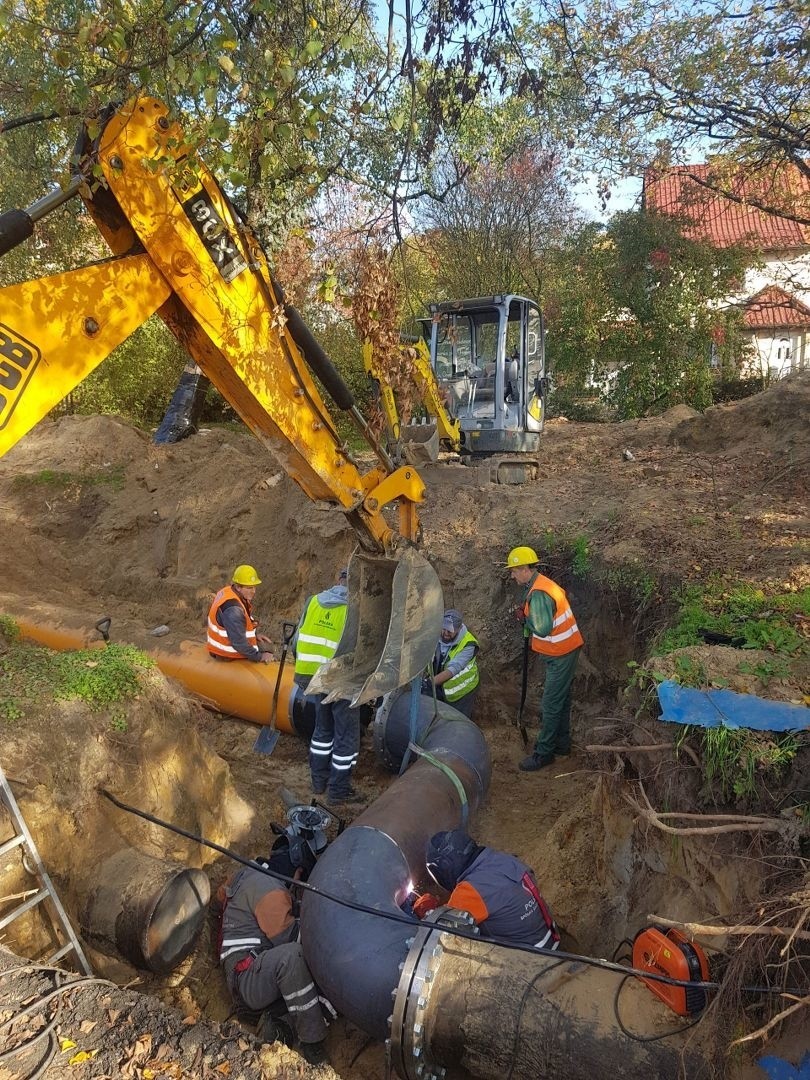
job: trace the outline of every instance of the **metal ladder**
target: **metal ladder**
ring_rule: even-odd
[[[34,869],[30,868],[23,855],[23,864],[26,870],[39,879],[41,886],[32,896],[0,918],[0,932],[13,921],[45,900],[50,898],[55,916],[54,923],[58,938],[60,929],[67,941],[50,956],[40,962],[45,965],[53,965],[72,952],[85,975],[94,974],[40,857],[38,850],[15,799],[4,771],[0,768],[0,801],[5,804],[14,832],[12,837],[0,845],[0,859],[17,847],[22,847]]]

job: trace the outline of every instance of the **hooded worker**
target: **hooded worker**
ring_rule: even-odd
[[[569,755],[571,746],[570,721],[572,685],[577,663],[584,641],[566,594],[556,582],[540,573],[539,557],[531,547],[519,546],[509,551],[506,568],[510,570],[512,579],[524,590],[521,611],[524,636],[533,652],[538,653],[545,664],[546,672],[541,707],[542,721],[533,752],[518,763],[521,771],[536,771],[554,762],[556,755]]]
[[[232,661],[242,659],[254,662],[269,663],[274,659],[269,638],[257,632],[259,624],[253,615],[252,606],[256,588],[262,583],[254,567],[246,564],[235,567],[230,583],[218,591],[210,607],[207,622],[207,648],[210,655],[217,660]]]
[[[219,891],[221,922],[219,954],[231,995],[237,1008],[262,1013],[257,1032],[265,1042],[284,1041],[295,1042],[300,1053],[310,1064],[319,1065],[327,1060],[324,1042],[327,1024],[323,1008],[328,1008],[307,966],[299,940],[299,926],[290,885],[251,866],[239,870]],[[316,854],[302,837],[278,837],[269,858],[255,859],[257,865],[291,879],[305,881],[315,864]]]
[[[484,938],[495,938],[540,949],[557,949],[560,942],[559,932],[539,889],[532,869],[512,855],[479,845],[462,829],[437,832],[428,840],[425,856],[426,868],[436,883],[449,894],[447,906],[471,913]],[[439,904],[437,898],[425,893],[414,905],[414,912],[420,917]]]
[[[316,711],[316,720],[309,751],[312,790],[315,795],[326,793],[328,805],[334,806],[364,798],[352,787],[351,779],[359,754],[361,725],[359,708],[350,708],[346,699],[326,703],[323,695],[311,695]],[[348,568],[339,571],[334,585],[308,599],[292,641],[292,647],[295,654],[295,681],[305,692],[313,676],[334,656],[340,641],[346,620],[348,592],[347,588]]]
[[[480,647],[477,640],[464,624],[461,612],[456,609],[448,609],[444,613],[441,635],[432,662],[433,680],[438,698],[447,702],[466,717],[471,718],[477,695],[476,691],[479,684],[479,671],[476,657]]]

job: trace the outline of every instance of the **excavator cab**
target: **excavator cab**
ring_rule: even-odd
[[[424,499],[424,485],[413,466],[397,467],[361,416],[350,390],[272,275],[262,245],[185,138],[165,104],[145,96],[107,110],[81,133],[75,153],[76,173],[69,184],[27,207],[0,214],[0,256],[30,237],[38,220],[78,194],[114,256],[70,271],[0,289],[0,457],[154,313],[158,313],[198,366],[190,373],[207,377],[306,496],[339,509],[358,535],[359,548],[350,565],[348,625],[335,660],[324,668],[325,692],[357,705],[405,684],[421,673],[431,658],[442,627],[442,589],[435,571],[416,549],[422,534],[416,506]],[[377,455],[377,465],[363,474],[337,428],[314,377],[318,378],[336,408],[344,412]],[[396,525],[383,511],[394,505],[399,512]]]
[[[463,456],[534,455],[540,451],[540,435],[544,426],[547,385],[545,369],[544,326],[540,309],[534,301],[517,295],[503,294],[430,305],[431,318],[421,320],[423,335],[430,351],[431,366],[448,402],[449,412],[459,421]]]

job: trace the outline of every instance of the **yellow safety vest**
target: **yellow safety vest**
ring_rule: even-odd
[[[479,685],[479,674],[477,662],[477,656],[473,656],[472,660],[459,672],[441,686],[447,702],[453,702],[472,692]],[[470,644],[478,645],[477,639],[468,631],[460,641],[454,644],[448,652],[445,660],[444,667],[465,647]]]
[[[317,601],[317,596],[313,596],[308,603],[297,637],[296,650],[295,675],[314,675],[322,665],[334,656],[342,634],[346,619],[347,609],[346,604],[330,607],[324,607]]]

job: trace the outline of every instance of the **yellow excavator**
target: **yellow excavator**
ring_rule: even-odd
[[[456,453],[465,464],[485,467],[490,479],[495,483],[522,484],[538,478],[540,467],[540,440],[544,425],[548,382],[545,365],[543,316],[535,301],[511,293],[430,304],[430,317],[420,320],[422,337],[402,341],[392,369],[390,357],[376,357],[369,342],[363,348],[364,369],[378,388],[391,454],[412,464],[437,460],[440,446]],[[394,384],[404,387],[403,402],[410,399],[425,416],[422,423],[402,424],[401,414],[409,407],[399,402]]]
[[[88,266],[0,289],[0,455],[4,454],[154,312],[159,315],[222,395],[311,500],[325,500],[343,512],[360,541],[350,565],[348,615],[340,649],[309,689],[362,704],[417,677],[432,656],[441,626],[442,592],[436,572],[417,550],[421,531],[417,507],[424,497],[424,484],[413,466],[398,467],[371,432],[341,376],[274,279],[260,243],[202,161],[186,143],[181,128],[161,101],[142,96],[122,106],[110,107],[78,137],[73,180],[26,208],[0,214],[0,256],[32,235],[36,222],[78,194],[114,255]],[[347,413],[377,455],[378,464],[363,475],[340,435],[313,378],[314,372],[337,407]],[[384,511],[396,504],[396,523],[390,522]]]
[[[395,390],[392,385],[390,372],[384,368],[381,357],[375,353],[371,343],[367,340],[361,349],[365,371],[376,387],[386,428],[389,450],[397,461],[404,460],[411,464],[437,460],[440,444],[457,453],[461,445],[460,423],[447,410],[442,393],[431,365],[430,354],[424,338],[400,341],[397,365],[413,385],[416,403],[426,414],[427,423],[402,423]]]

